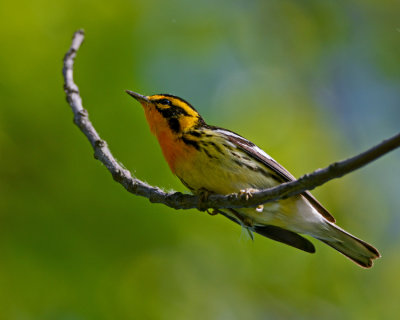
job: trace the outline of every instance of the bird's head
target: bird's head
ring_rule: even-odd
[[[181,98],[167,94],[159,94],[148,96],[142,95],[126,89],[127,93],[141,103],[144,109],[148,123],[153,134],[158,135],[162,132],[169,131],[173,134],[178,135],[184,132],[205,124],[204,121],[198,112],[187,102]]]

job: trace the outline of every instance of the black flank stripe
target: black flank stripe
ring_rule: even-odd
[[[188,132],[188,134],[196,137],[200,137],[202,134],[200,132],[196,131],[192,131]]]
[[[210,142],[210,143],[216,150],[218,152],[222,154],[224,154],[221,148],[213,142]]]
[[[247,164],[243,163],[244,166],[250,170],[254,171],[258,171],[258,168],[256,167],[251,166]]]
[[[232,150],[232,147],[226,144],[223,144],[225,148],[226,147],[228,150]]]
[[[183,136],[182,139],[183,142],[188,145],[193,146],[196,150],[200,150],[200,146],[199,145],[196,141],[188,139],[187,138]]]
[[[205,147],[203,150],[209,158],[214,159],[212,158],[216,158],[211,155],[210,154]]]
[[[232,160],[238,165],[238,166],[243,167],[244,164],[240,161],[235,159]]]
[[[181,178],[178,177],[184,185],[192,191],[194,191],[194,189],[187,184],[186,181],[185,181]]]
[[[265,177],[274,179],[276,181],[280,183],[285,182],[281,177],[274,173],[270,172],[268,172],[266,171],[261,168],[257,168],[256,171],[257,171],[265,176]]]

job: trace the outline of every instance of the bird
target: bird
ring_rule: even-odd
[[[294,176],[264,151],[246,138],[229,130],[207,124],[197,110],[185,100],[177,96],[169,94],[158,94],[147,96],[129,90],[125,91],[142,105],[151,133],[157,138],[164,157],[171,170],[192,193],[206,198],[211,194],[220,194],[245,193],[246,198],[256,191],[273,187],[283,183],[296,180]],[[382,257],[376,248],[344,230],[335,224],[335,219],[308,190],[300,194],[284,199],[263,204],[256,208],[220,209],[214,211],[239,224],[251,234],[255,233],[304,251],[310,253],[315,253],[315,248],[311,241],[301,235],[307,235],[319,240],[336,250],[360,266],[366,268],[372,267],[373,260]]]

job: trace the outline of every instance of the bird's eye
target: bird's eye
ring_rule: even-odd
[[[167,99],[161,99],[157,102],[164,105],[168,105],[171,106],[171,101]]]

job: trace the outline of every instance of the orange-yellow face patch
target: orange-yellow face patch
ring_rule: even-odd
[[[180,133],[192,128],[198,123],[199,115],[189,104],[182,100],[178,98],[172,96],[162,95],[155,95],[147,97],[150,101],[147,105],[147,109],[152,109],[166,110],[175,108],[185,112],[181,113],[178,112],[179,116],[175,117],[179,122]],[[152,117],[153,123],[156,118],[157,122],[152,125],[157,126],[162,124],[157,117]],[[171,103],[167,104],[158,102],[165,99]],[[153,128],[156,130],[158,128]]]
[[[192,160],[197,154],[196,149],[192,146],[184,142],[182,138],[184,132],[192,129],[198,124],[201,118],[199,114],[187,103],[182,99],[167,95],[155,95],[146,97],[147,101],[140,101],[144,109],[146,118],[151,131],[157,138],[162,150],[163,154],[171,169],[174,173],[177,166],[179,167],[179,163]]]
[[[146,119],[149,125],[151,131],[154,135],[158,136],[158,133],[162,131],[169,130],[168,124],[166,119],[158,112],[153,104],[149,103],[142,103],[143,108],[144,108]]]
[[[171,103],[172,105],[183,109],[189,116],[196,117],[198,116],[198,114],[189,104],[178,98],[162,95],[154,95],[148,97],[150,101],[155,102],[158,100],[163,99],[168,99]],[[167,105],[158,104],[159,109],[160,108],[168,108],[171,106]]]

